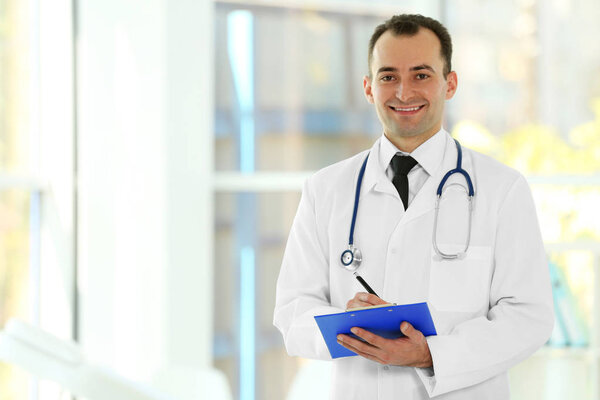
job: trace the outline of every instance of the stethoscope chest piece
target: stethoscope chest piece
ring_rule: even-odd
[[[349,271],[353,272],[360,266],[362,259],[362,254],[360,250],[353,245],[349,245],[347,250],[342,253],[340,258],[342,266]]]

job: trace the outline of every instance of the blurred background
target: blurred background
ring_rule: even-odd
[[[374,111],[362,94],[362,78],[367,71],[367,42],[375,26],[397,13],[420,13],[438,19],[449,29],[454,41],[453,69],[458,72],[459,90],[448,104],[444,127],[463,143],[522,171],[532,187],[548,255],[557,319],[553,337],[543,349],[510,371],[513,399],[600,399],[600,45],[599,36],[600,3],[596,0],[395,0],[246,1],[220,0],[1,0],[0,5],[0,329],[9,318],[19,318],[61,338],[77,342],[87,358],[131,380],[156,386],[156,371],[183,368],[194,370],[218,369],[226,378],[233,400],[317,398],[327,385],[327,365],[287,356],[280,333],[272,326],[276,278],[304,179],[317,170],[370,147],[382,132]],[[0,363],[0,398],[10,400],[47,400],[69,397],[56,383],[36,377],[9,363]]]

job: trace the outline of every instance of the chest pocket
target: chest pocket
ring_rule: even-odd
[[[432,250],[429,287],[429,301],[438,311],[472,312],[481,308],[489,302],[489,276],[491,268],[491,246],[470,246],[464,258],[451,260],[443,259]],[[462,250],[465,246],[440,245],[440,249],[445,252],[456,253]]]

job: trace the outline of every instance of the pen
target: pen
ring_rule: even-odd
[[[360,283],[367,291],[367,292],[376,296],[379,297],[375,292],[367,283],[362,277],[356,274],[355,273],[356,278]]]

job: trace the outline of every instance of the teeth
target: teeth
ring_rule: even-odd
[[[419,106],[415,107],[409,108],[393,108],[397,111],[401,111],[406,112],[415,111],[419,109],[421,107]]]

